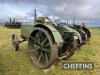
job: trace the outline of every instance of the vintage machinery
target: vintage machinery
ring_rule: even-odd
[[[23,23],[21,27],[21,37],[24,39],[21,41],[19,40],[17,35],[15,34],[12,35],[12,42],[15,49],[16,50],[20,49],[19,48],[19,43],[23,42],[24,41],[28,41],[28,51],[29,56],[34,64],[38,67],[44,69],[49,67],[55,60],[60,59],[60,60],[62,59],[66,59],[70,57],[74,54],[76,49],[76,45],[75,40],[78,39],[75,32],[73,31],[69,31],[66,26],[60,25],[56,25],[47,17],[39,17],[33,22],[31,22]]]
[[[14,19],[12,21],[11,17],[9,20],[10,21],[5,23],[5,27],[12,28],[20,28],[21,26],[21,22],[19,22]]]
[[[70,24],[63,23],[59,21],[58,26],[61,26],[66,28],[66,30],[68,30],[70,32],[74,32],[75,33],[74,38],[76,44],[76,48],[81,46],[81,45],[83,42],[80,34],[77,30],[73,28],[73,25],[68,25]]]
[[[91,34],[88,28],[87,28],[82,25],[77,25],[73,24],[75,25],[70,25],[68,26],[74,29],[78,31],[77,32],[81,35],[82,40],[82,44],[83,44],[90,40]]]
[[[79,47],[83,44],[87,44],[85,43],[90,40],[91,36],[91,34],[89,30],[83,22],[82,25],[79,25],[75,24],[75,20],[73,20],[73,24],[68,24],[68,20],[67,19],[67,23],[60,22],[59,20],[57,21],[59,26],[64,26],[67,30],[71,32],[75,32],[76,34],[77,39],[75,39],[76,43],[76,46]]]
[[[35,12],[34,21],[26,22],[27,23],[22,23],[21,30],[21,38],[24,40],[19,40],[18,36],[16,35],[18,34],[13,34],[12,37],[12,43],[16,51],[20,50],[19,49],[19,45],[21,42],[28,41],[28,54],[34,65],[38,67],[38,68],[45,69],[51,66],[56,60],[60,60],[69,58],[74,54],[77,47],[85,41],[87,40],[87,36],[86,36],[87,34],[80,28],[81,27],[77,25],[75,26],[76,25],[71,26],[66,24],[67,23],[62,23],[54,22],[46,16],[47,17],[38,17],[37,19],[36,14]]]

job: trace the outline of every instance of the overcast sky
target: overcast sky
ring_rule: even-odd
[[[79,22],[83,21],[87,23],[87,24],[94,25],[98,25],[99,27],[100,21],[99,23],[100,17],[100,0],[0,0],[0,18],[4,20],[5,19],[7,19],[11,17],[11,18],[24,19],[22,18],[27,19],[33,18],[32,17],[32,12],[33,14],[35,7],[37,10],[37,12],[40,17],[42,15],[47,16],[51,16],[51,17],[55,16],[55,17],[57,16],[62,19],[71,19],[75,17]]]

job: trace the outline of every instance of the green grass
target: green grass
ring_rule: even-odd
[[[46,73],[45,73],[33,65],[29,58],[27,54],[27,42],[25,42],[21,44],[20,45],[20,50],[18,52],[14,51],[14,50],[11,43],[11,35],[14,33],[18,33],[16,34],[20,35],[20,29],[8,29],[4,27],[0,26],[0,75],[100,75],[100,29],[90,29],[91,33],[92,33],[92,37],[90,42],[85,45],[84,45],[76,51],[76,52],[70,59],[66,60],[64,60],[55,64],[55,68],[51,69]],[[77,62],[94,62],[94,70],[62,70],[62,62],[65,62],[63,61],[74,62],[72,61]]]

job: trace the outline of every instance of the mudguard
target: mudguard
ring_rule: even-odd
[[[81,36],[76,30],[66,26],[62,26],[65,28],[70,32],[75,32],[76,34],[77,35],[73,37],[76,39],[80,39],[79,40],[82,45],[82,40]]]
[[[51,25],[36,25],[33,27],[38,27],[42,28],[40,27],[45,28],[49,29],[49,30],[52,34],[55,42],[61,44],[63,43],[63,40],[61,35],[58,30]]]

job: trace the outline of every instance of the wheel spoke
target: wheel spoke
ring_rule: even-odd
[[[33,40],[34,40],[34,44],[38,45],[39,47],[39,43],[37,42],[37,38],[35,36],[34,38],[31,36],[29,37]]]
[[[37,65],[38,64],[42,56],[42,53],[40,53],[40,55],[37,61]]]
[[[48,39],[46,37],[42,43],[43,46],[44,44]]]
[[[45,58],[43,52],[41,54],[44,60],[45,60]]]
[[[47,53],[45,53],[46,60],[47,66],[49,62],[48,59]]]
[[[48,49],[43,48],[42,51],[50,53],[50,50]]]
[[[40,31],[36,34],[37,42],[39,44],[41,44],[41,32]]]
[[[30,52],[34,52],[39,50],[41,48],[37,45],[33,45],[35,46],[32,48],[35,48],[28,51]]]
[[[36,38],[38,38],[40,32],[39,30],[36,34]]]
[[[34,39],[31,35],[30,37],[31,39],[35,41],[36,40],[37,40],[34,36]]]
[[[41,48],[39,48],[35,49],[29,50],[29,52],[35,52],[39,50]]]
[[[49,47],[50,45],[48,42],[45,46],[45,47]]]

